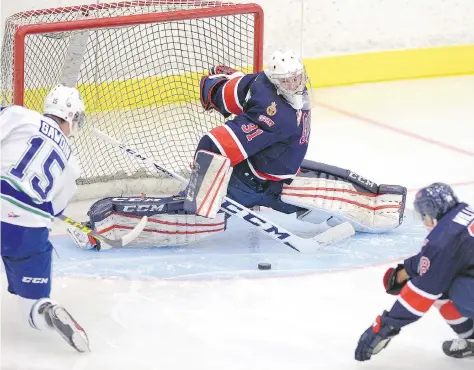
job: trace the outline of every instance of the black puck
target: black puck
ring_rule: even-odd
[[[271,268],[271,264],[269,263],[259,263],[258,265],[258,269],[263,270],[270,270]]]

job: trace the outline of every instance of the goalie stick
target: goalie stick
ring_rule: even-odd
[[[85,233],[106,244],[112,247],[122,247],[128,244],[132,241],[142,232],[146,225],[148,221],[147,216],[142,217],[139,223],[128,233],[121,238],[115,240],[107,238],[99,233],[81,223],[74,220],[69,217],[64,215],[61,215],[57,217],[69,225],[79,229]],[[105,249],[101,247],[97,250]]]
[[[220,209],[226,213],[238,217],[260,230],[261,232],[299,252],[311,252],[329,244],[341,241],[355,234],[355,230],[350,223],[345,222],[313,237],[305,238],[297,236],[280,226],[248,209],[232,199],[225,197]],[[174,178],[184,184],[188,184],[188,180],[164,167],[131,147],[126,145],[98,130],[93,129],[93,134],[104,141],[110,143],[126,152],[137,159],[151,166],[170,177]]]

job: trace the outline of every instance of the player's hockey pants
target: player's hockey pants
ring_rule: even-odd
[[[448,293],[449,297],[453,302],[460,314],[464,316],[469,318],[474,319],[474,277],[456,277],[453,281]]]
[[[35,228],[19,226],[3,222],[0,222],[1,228],[1,254],[4,264],[8,282],[8,292],[30,299],[37,299],[49,297],[51,289],[51,271],[52,245],[48,239],[49,233],[48,228]]]
[[[254,177],[250,170],[246,165],[246,161],[244,161],[235,166],[228,185],[227,196],[245,206],[249,208],[257,205],[269,207],[280,212],[290,214],[302,209],[296,206],[285,203],[282,201],[280,195],[284,184],[281,182],[268,181],[262,182]]]

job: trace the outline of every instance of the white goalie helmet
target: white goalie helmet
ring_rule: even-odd
[[[81,95],[79,91],[72,87],[67,87],[63,85],[57,85],[49,92],[45,99],[44,106],[44,114],[49,114],[62,119],[69,123],[70,131],[70,136],[71,136],[78,132],[85,124],[85,106]]]
[[[299,95],[303,94],[308,79],[304,65],[300,58],[293,52],[289,51],[276,51],[271,56],[267,63],[267,68],[264,72],[268,78],[276,87],[279,93],[286,95]]]

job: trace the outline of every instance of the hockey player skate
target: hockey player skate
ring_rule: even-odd
[[[84,330],[74,319],[65,308],[48,299],[44,299],[37,302],[39,306],[37,309],[33,308],[31,322],[32,326],[37,327],[35,322],[39,321],[38,315],[43,317],[48,327],[56,331],[67,342],[75,349],[79,352],[83,352],[90,351],[89,340],[87,335]]]
[[[442,346],[443,352],[448,356],[456,358],[462,358],[472,356],[474,356],[474,339],[469,339],[455,338],[455,339],[444,342]]]

